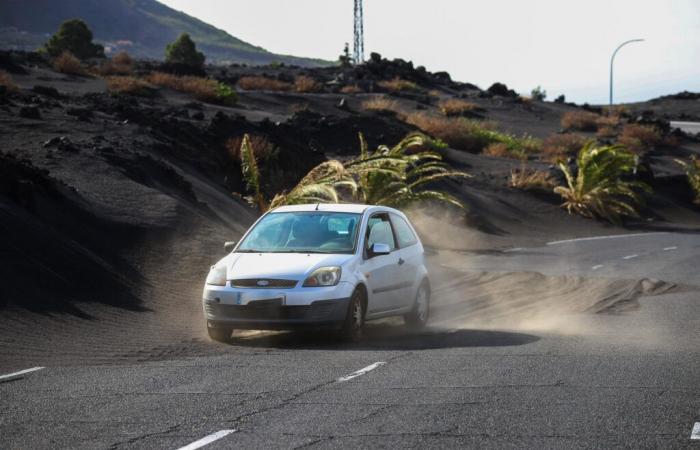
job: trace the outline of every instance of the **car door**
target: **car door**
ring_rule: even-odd
[[[397,294],[398,302],[396,307],[401,307],[412,306],[414,301],[418,282],[417,277],[422,258],[417,238],[406,220],[402,217],[392,212],[390,216],[398,247],[396,254],[398,258],[397,264],[399,268],[396,279],[400,281],[401,286],[398,290]]]
[[[367,311],[370,315],[390,311],[396,308],[399,302],[397,285],[399,273],[398,257],[395,252],[397,247],[396,242],[388,213],[375,213],[368,220],[364,238],[363,260],[362,267],[370,293]],[[386,255],[371,255],[369,250],[374,243],[380,243],[388,245],[392,252]]]

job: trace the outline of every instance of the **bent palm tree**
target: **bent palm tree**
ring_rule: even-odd
[[[637,208],[644,204],[643,192],[651,192],[651,188],[645,183],[637,181],[625,181],[622,177],[634,174],[638,164],[637,156],[618,145],[597,147],[593,142],[589,142],[580,151],[577,158],[578,171],[575,176],[566,164],[560,163],[559,167],[565,175],[567,186],[558,186],[553,190],[564,198],[562,206],[570,213],[577,213],[589,218],[601,217],[614,223],[620,223],[623,216],[640,217]]]
[[[695,155],[691,156],[691,157],[689,162],[677,159],[675,161],[682,166],[686,173],[687,178],[690,185],[693,191],[695,196],[694,201],[695,204],[700,205],[700,162]]]

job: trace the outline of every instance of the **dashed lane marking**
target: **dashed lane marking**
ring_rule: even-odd
[[[672,247],[666,247],[662,249],[665,251],[677,250],[677,248],[679,247],[675,246],[670,246]]]
[[[613,239],[635,237],[656,235],[667,234],[666,232],[656,232],[652,233],[642,233],[626,234],[618,235],[600,236],[581,238],[548,242],[546,245],[555,245],[575,242],[588,241],[600,240],[607,239]]]
[[[207,436],[203,438],[178,449],[179,450],[194,450],[205,446],[230,434],[237,431],[233,429],[225,429],[214,433]]]
[[[44,369],[44,367],[35,367],[27,369],[5,375],[0,376],[0,381],[8,380],[11,379],[16,378],[29,373]]]
[[[623,257],[622,259],[625,260],[634,259],[632,258],[636,258],[640,255],[636,254],[631,254],[633,255],[628,255]]]
[[[605,266],[601,264],[598,265],[596,265],[592,266],[592,270],[597,270]]]
[[[337,382],[345,382],[365,374],[381,366],[386,364],[386,362],[377,362],[350,374],[337,379]]]
[[[690,438],[692,440],[700,440],[700,422],[696,422],[693,427]]]

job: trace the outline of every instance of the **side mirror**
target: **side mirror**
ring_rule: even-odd
[[[235,247],[236,245],[236,241],[228,241],[224,243],[224,248],[227,253],[231,253]]]
[[[370,258],[376,256],[387,255],[391,253],[391,249],[390,249],[389,245],[382,243],[374,243],[369,250],[369,254]]]

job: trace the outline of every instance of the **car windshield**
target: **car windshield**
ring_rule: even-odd
[[[295,253],[354,253],[356,237],[361,214],[330,212],[278,212],[268,214],[261,219],[242,241],[236,252]]]

